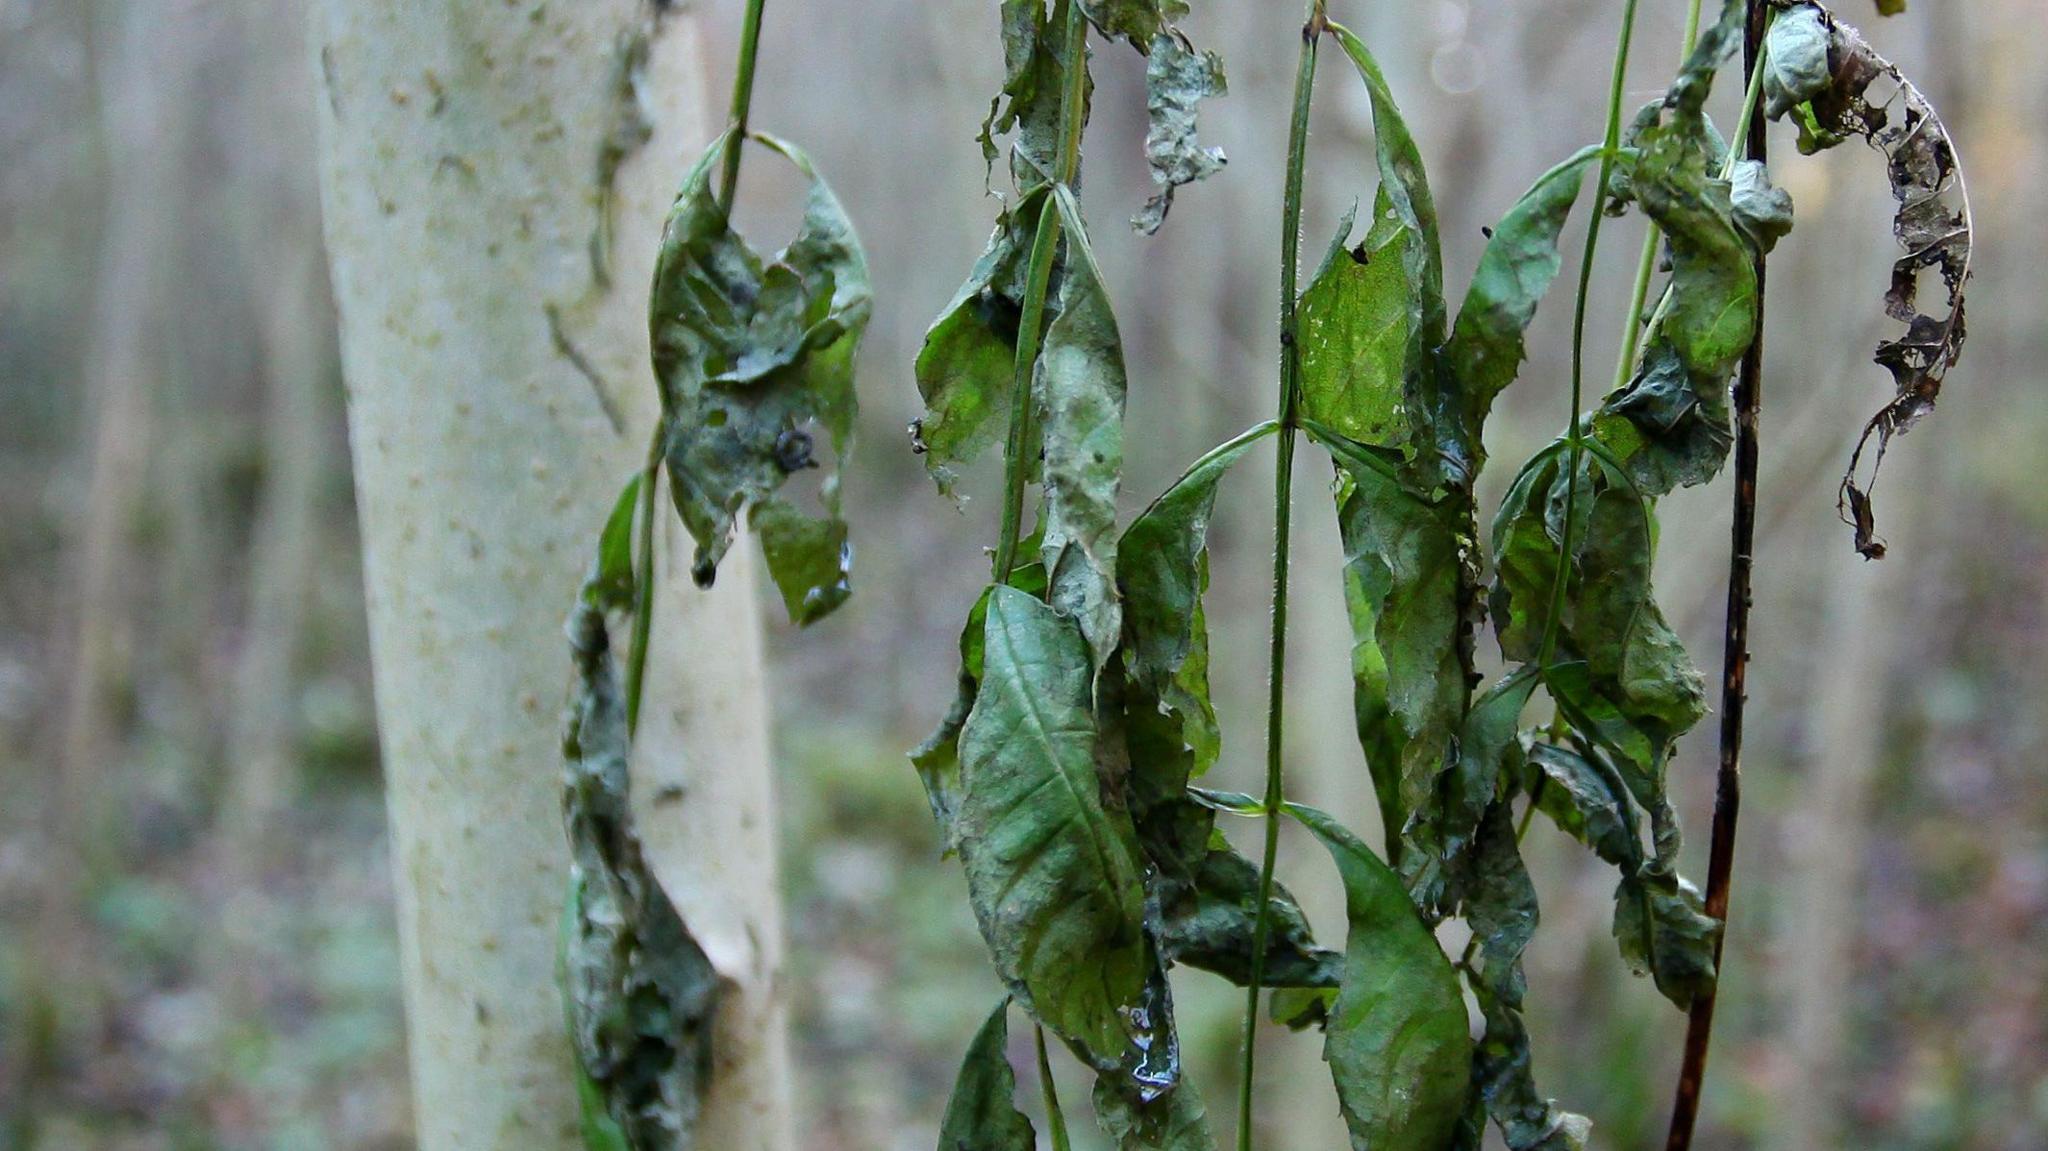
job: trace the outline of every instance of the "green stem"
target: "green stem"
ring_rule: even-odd
[[[1596,187],[1596,203],[1589,220],[1576,295],[1573,332],[1565,512],[1558,565],[1555,573],[1550,607],[1537,662],[1540,667],[1548,667],[1554,653],[1565,602],[1574,544],[1573,533],[1580,463],[1584,449],[1580,412],[1583,400],[1584,341],[1589,292],[1605,210],[1604,203],[1619,149],[1623,100],[1628,59],[1638,0],[1624,0],[1622,20],[1614,59],[1601,164]]]
[[[1071,1145],[1051,1070],[1043,1026],[1034,1026],[1034,1034],[1037,1065],[1043,1101],[1051,1134],[1053,1151],[1071,1151]]]
[[[1632,375],[1644,330],[1644,314],[1650,282],[1654,275],[1657,253],[1663,234],[1659,225],[1652,220],[1648,225],[1639,259],[1623,334],[1622,350],[1618,358],[1613,388],[1618,390],[1626,385]],[[1690,0],[1680,59],[1681,68],[1689,59],[1696,44],[1702,9],[1703,0]]]
[[[740,172],[741,158],[749,128],[750,112],[765,0],[748,0],[743,26],[739,56],[729,116],[731,140],[724,158],[719,203],[731,213]]]
[[[1013,389],[1005,455],[1005,482],[1001,529],[994,566],[995,583],[1006,585],[1015,567],[1021,536],[1032,444],[1033,376],[1041,346],[1049,291],[1061,234],[1056,188],[1046,188],[1030,255],[1013,370]],[[1078,173],[1087,94],[1086,18],[1078,3],[1067,4],[1064,49],[1067,71],[1059,125],[1059,152],[1055,158],[1054,185],[1071,187]]]
[[[1280,315],[1281,383],[1278,410],[1279,439],[1275,469],[1275,536],[1273,560],[1263,851],[1254,921],[1252,954],[1243,1024],[1237,1136],[1238,1151],[1251,1151],[1253,1144],[1253,1108],[1259,1004],[1270,930],[1269,910],[1276,868],[1280,813],[1284,799],[1284,692],[1290,556],[1292,469],[1297,438],[1300,377],[1298,337],[1299,249],[1308,129],[1318,45],[1326,20],[1324,0],[1311,0],[1299,52],[1284,190]]]
[[[663,458],[666,422],[664,418],[657,421],[642,470],[638,525],[639,549],[637,556],[634,587],[635,605],[624,683],[628,736],[636,732],[649,645],[654,607],[654,563],[656,514],[658,506],[658,480]]]

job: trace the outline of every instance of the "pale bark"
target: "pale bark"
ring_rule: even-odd
[[[323,196],[342,343],[365,558],[375,683],[389,794],[419,1142],[424,1149],[574,1147],[576,1102],[554,964],[567,858],[560,811],[559,713],[570,667],[561,628],[607,510],[639,460],[653,417],[644,300],[659,224],[680,175],[707,137],[692,17],[618,0],[540,6],[489,0],[320,0],[313,34],[321,97]],[[635,792],[650,861],[727,981],[714,1087],[699,1146],[736,1151],[789,1147],[771,800],[751,548],[736,551],[709,594],[692,588],[673,524],[663,529],[658,603]],[[615,64],[636,29],[654,36],[641,94],[654,135],[619,167],[612,195],[615,289],[597,287],[588,248],[603,200],[597,158],[622,106]]]

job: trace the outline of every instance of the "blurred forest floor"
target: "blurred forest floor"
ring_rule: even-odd
[[[339,373],[320,253],[312,164],[311,61],[294,4],[0,0],[0,796],[0,1148],[398,1148],[411,1146],[400,995]],[[1926,87],[1962,145],[1981,230],[1969,347],[1939,413],[1896,446],[1881,494],[1892,559],[1861,564],[1832,506],[1849,439],[1890,386],[1866,354],[1883,334],[1889,209],[1877,158],[1855,148],[1777,166],[1801,222],[1772,260],[1757,629],[1743,840],[1703,1148],[2036,1151],[2048,1141],[2048,496],[2039,479],[2048,429],[2048,83],[2039,0],[1918,1],[1903,19],[1844,10]],[[772,6],[756,120],[807,142],[859,223],[875,266],[878,309],[863,363],[863,443],[847,482],[861,562],[849,610],[809,633],[771,631],[804,1146],[828,1151],[928,1149],[959,1052],[995,991],[954,864],[941,862],[919,785],[902,758],[951,698],[955,621],[978,585],[995,501],[985,473],[963,517],[932,492],[902,432],[918,407],[908,368],[924,326],[968,270],[993,216],[972,136],[1000,74],[992,5],[961,0],[780,0]],[[1272,395],[1279,171],[1297,27],[1291,6],[1206,3],[1193,19],[1198,40],[1225,49],[1234,93],[1204,123],[1232,167],[1185,194],[1156,240],[1096,226],[1132,361],[1130,503],[1138,506],[1202,449],[1264,416]],[[1393,9],[1336,3],[1377,44],[1432,163],[1455,291],[1489,223],[1547,165],[1598,134],[1614,7],[1587,0],[1430,0]],[[1622,968],[1608,939],[1609,877],[1572,844],[1538,834],[1529,849],[1547,919],[1530,959],[1538,1070],[1545,1091],[1594,1117],[1599,1148],[1658,1144],[1684,1021]],[[1347,634],[1320,477],[1303,467],[1294,791],[1376,827],[1350,723]],[[1666,502],[1659,588],[1700,664],[1718,659],[1726,482]],[[1210,615],[1219,650],[1262,650],[1269,480],[1250,468],[1219,505]],[[1113,222],[1143,199],[1141,64],[1104,49],[1086,202]],[[1309,244],[1371,186],[1365,105],[1330,69],[1318,115]],[[1554,299],[1537,321],[1534,357],[1493,424],[1496,458],[1519,460],[1561,425],[1568,311]],[[1266,1073],[1273,1146],[1341,1146],[1311,1040],[1280,1041]],[[1214,1098],[1229,1081],[1237,994],[1196,975],[1180,994],[1189,1057]],[[1251,785],[1262,668],[1234,659],[1215,669],[1228,740],[1218,786]],[[1710,719],[1674,763],[1692,875],[1702,873],[1713,760]],[[1653,0],[1640,22],[1631,102],[1659,93],[1675,60],[1683,4]],[[1592,364],[1612,355],[1640,225],[1629,221],[1604,248]],[[1326,932],[1342,910],[1311,858],[1290,841],[1282,865]],[[740,4],[702,3],[717,91]]]

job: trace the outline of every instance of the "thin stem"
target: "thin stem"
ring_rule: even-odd
[[[1759,458],[1758,422],[1762,397],[1763,322],[1766,261],[1761,250],[1752,255],[1756,289],[1755,336],[1742,361],[1734,396],[1736,411],[1735,481],[1723,670],[1722,718],[1716,794],[1704,911],[1723,926],[1714,943],[1716,982],[1700,993],[1692,1004],[1667,1151],[1689,1151],[1699,1107],[1713,1023],[1727,927],[1733,854],[1741,792],[1740,764],[1745,706]],[[1759,75],[1771,9],[1766,0],[1748,0],[1744,45],[1746,65]],[[1762,164],[1768,156],[1765,119],[1746,113],[1742,137],[1747,157]]]
[[[1275,468],[1275,533],[1273,558],[1263,851],[1254,924],[1251,966],[1243,1023],[1237,1135],[1237,1151],[1250,1151],[1253,1146],[1253,1106],[1259,1002],[1270,930],[1269,910],[1276,868],[1280,813],[1284,799],[1284,696],[1291,532],[1291,486],[1299,417],[1300,363],[1298,342],[1299,246],[1308,131],[1318,45],[1327,19],[1323,0],[1310,0],[1299,53],[1284,190],[1280,309],[1281,381],[1278,409],[1279,440]]]
[[[1613,67],[1601,164],[1596,189],[1596,203],[1588,224],[1576,296],[1572,344],[1571,388],[1564,524],[1549,613],[1537,662],[1540,667],[1548,667],[1554,653],[1565,603],[1572,556],[1579,470],[1584,449],[1580,412],[1583,400],[1584,339],[1590,286],[1605,212],[1604,203],[1619,149],[1626,72],[1637,7],[1637,0],[1625,0]]]
[[[1046,1110],[1051,1136],[1053,1151],[1071,1151],[1070,1139],[1058,1098],[1057,1088],[1052,1075],[1043,1025],[1034,1027],[1034,1035],[1037,1065],[1043,1102]]]
[[[1066,87],[1060,110],[1059,151],[1054,162],[1054,188],[1046,188],[1030,255],[1013,370],[1013,390],[1006,443],[1004,500],[1001,527],[994,567],[996,584],[1006,585],[1015,567],[1021,536],[1032,444],[1033,378],[1042,340],[1047,302],[1061,234],[1056,187],[1072,185],[1079,171],[1081,138],[1085,126],[1087,70],[1086,53],[1087,21],[1078,3],[1068,3],[1065,29]]]
[[[1618,390],[1626,385],[1632,375],[1644,330],[1644,314],[1650,282],[1654,275],[1657,254],[1663,235],[1661,228],[1655,221],[1650,221],[1647,226],[1624,326],[1622,349],[1618,359],[1613,388]],[[1680,57],[1681,68],[1689,59],[1696,44],[1702,9],[1703,0],[1690,0]]]
[[[740,172],[741,158],[749,128],[750,112],[765,0],[749,0],[745,14],[729,119],[732,137],[724,158],[719,201],[730,214]]]
[[[649,645],[654,607],[654,563],[656,514],[658,506],[658,479],[663,460],[666,418],[658,420],[651,438],[641,476],[638,527],[638,551],[634,578],[635,606],[624,683],[628,736],[636,732]]]

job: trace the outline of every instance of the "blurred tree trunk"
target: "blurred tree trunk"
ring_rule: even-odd
[[[298,681],[296,669],[320,544],[320,497],[332,468],[328,440],[333,331],[325,285],[314,172],[312,87],[304,69],[305,4],[282,2],[253,8],[241,20],[240,80],[232,133],[242,141],[230,190],[236,206],[238,256],[255,321],[265,399],[262,434],[263,485],[258,500],[248,569],[250,583],[228,719],[226,792],[221,808],[224,845],[238,878],[253,881],[276,845],[276,820],[296,788],[293,731]]]
[[[341,326],[381,736],[388,789],[419,1142],[425,1149],[578,1147],[575,1091],[554,966],[567,857],[560,816],[559,708],[570,674],[562,626],[609,506],[639,462],[654,417],[643,303],[659,226],[677,180],[706,135],[693,18],[641,0],[546,5],[495,0],[318,0],[314,25],[326,232]],[[667,516],[658,545],[657,616],[634,780],[647,856],[727,983],[713,1091],[699,1140],[721,1151],[780,1151],[790,1146],[772,815],[752,552],[742,548],[711,593],[689,588],[681,533]],[[591,248],[607,207],[616,225],[612,288],[598,275]]]
[[[181,192],[180,157],[190,134],[195,46],[183,23],[150,9],[122,8],[88,17],[87,50],[97,78],[101,136],[112,188],[106,205],[84,381],[91,408],[87,487],[72,571],[72,644],[57,771],[51,783],[42,917],[37,930],[42,965],[40,995],[66,989],[72,1018],[37,1022],[36,1027],[89,1028],[96,1017],[93,952],[86,942],[82,903],[110,855],[109,762],[120,758],[120,702],[132,688],[132,537],[147,479],[152,403],[162,369],[153,347],[165,323],[162,302]]]

